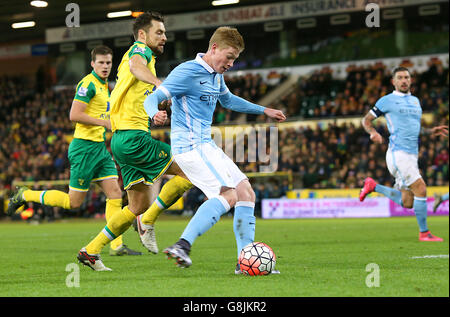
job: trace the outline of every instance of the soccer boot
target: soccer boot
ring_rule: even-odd
[[[419,235],[419,241],[425,241],[438,242],[442,242],[443,240],[444,239],[435,236],[430,233],[430,231],[425,231],[427,232],[420,232]]]
[[[26,204],[26,202],[23,198],[23,192],[29,189],[26,187],[20,186],[16,186],[16,191],[10,199],[8,204],[7,211],[7,216],[11,216],[15,214],[17,209]]]
[[[82,248],[79,252],[77,256],[78,261],[83,264],[89,267],[95,271],[112,271],[112,270],[104,265],[101,259],[99,254],[88,254],[85,248]]]
[[[433,213],[436,213],[436,211],[441,203],[443,202],[442,197],[441,195],[435,195],[434,199],[435,197],[433,208]]]
[[[168,259],[175,259],[176,262],[179,267],[186,268],[192,265],[192,262],[189,256],[189,251],[188,251],[182,247],[179,243],[175,243],[175,244],[167,248],[162,252],[166,254],[166,255]]]
[[[141,215],[136,218],[136,223],[135,230],[138,232],[141,242],[148,251],[157,254],[159,251],[156,240],[155,232],[154,227],[153,225],[147,225],[142,223],[141,218],[142,220],[142,215]]]
[[[360,192],[359,199],[361,202],[364,201],[364,200],[366,196],[374,191],[377,184],[372,178],[368,177],[367,177],[364,182],[364,185]]]
[[[122,244],[118,249],[114,249],[110,248],[109,253],[110,256],[114,256],[131,255],[142,255],[142,253],[138,251],[133,250],[127,247],[126,245]]]
[[[235,273],[234,271],[235,275],[243,274],[242,273],[242,271],[240,269],[239,263],[236,264]],[[273,269],[271,272],[271,274],[280,274],[280,271],[278,270]]]

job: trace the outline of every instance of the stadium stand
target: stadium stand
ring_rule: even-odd
[[[31,182],[36,186],[48,188],[53,185],[45,183],[38,185],[38,181],[62,181],[68,179],[70,169],[67,157],[67,152],[73,127],[67,116],[61,114],[68,114],[74,91],[70,89],[55,90],[49,89],[39,94],[24,78],[7,76],[1,78],[0,109],[2,114],[0,124],[0,187],[4,201],[8,195],[14,182],[20,181]],[[279,155],[277,172],[295,173],[293,188],[359,188],[365,176],[370,176],[383,184],[392,185],[392,180],[385,166],[384,154],[386,150],[386,144],[378,145],[371,143],[359,124],[347,123],[340,125],[331,122],[326,129],[318,120],[313,127],[279,128]],[[328,67],[315,69],[310,76],[304,76],[299,79],[293,92],[280,98],[275,106],[286,111],[289,117],[323,119],[340,117],[359,118],[373,105],[374,101],[389,91],[389,74],[385,65],[377,63],[373,66],[365,67],[349,66],[344,79],[336,79]],[[415,74],[416,80],[412,92],[422,99],[424,112],[433,113],[440,124],[448,124],[448,67],[434,59],[429,59],[427,71]],[[446,140],[422,136],[419,161],[425,181],[431,186],[448,184],[448,144]],[[236,94],[255,102],[285,79],[285,75],[273,73],[267,78],[253,74],[228,76],[229,88]],[[258,199],[285,196],[289,186],[286,179],[273,177],[262,182],[252,178]],[[94,216],[103,212],[101,203],[105,196],[97,190],[92,190],[82,207],[70,215],[83,216]],[[214,119],[215,124],[231,124],[238,119],[218,106]],[[186,196],[186,207],[193,210],[204,197],[201,193],[194,191]],[[51,219],[62,214],[56,207],[51,210],[37,206],[34,214]],[[258,173],[261,163],[237,162],[238,166],[246,173]],[[154,136],[170,144],[169,133],[165,132]],[[386,128],[380,124],[377,129],[385,137],[389,136]],[[262,122],[260,117],[248,117],[247,123]],[[270,81],[274,77],[278,79]]]
[[[274,176],[262,177],[258,173],[264,164],[260,162],[237,162],[238,166],[250,176],[259,202],[264,198],[283,197],[291,188],[359,188],[364,177],[371,176],[382,184],[393,185],[385,165],[384,154],[387,145],[373,145],[358,121],[374,104],[377,99],[391,91],[390,72],[392,65],[386,62],[387,57],[401,57],[403,66],[416,66],[409,57],[421,55],[427,58],[421,67],[412,67],[414,80],[411,92],[421,100],[423,111],[432,119],[423,122],[424,127],[447,123],[449,119],[448,24],[448,2],[441,2],[437,14],[421,15],[419,5],[402,6],[403,19],[383,19],[383,31],[368,28],[364,23],[366,12],[353,12],[348,23],[331,25],[329,14],[313,16],[316,24],[328,27],[299,27],[299,20],[284,18],[281,30],[267,30],[265,22],[238,23],[240,31],[245,34],[246,48],[226,77],[227,85],[233,93],[253,102],[283,110],[290,121],[279,126],[278,165]],[[76,83],[89,67],[89,39],[81,38],[68,43],[55,41],[47,45],[48,56],[25,58],[14,56],[15,50],[3,50],[2,70],[0,74],[0,218],[4,215],[2,209],[16,183],[21,182],[35,188],[66,187],[70,170],[67,153],[73,129],[69,113]],[[169,32],[172,39],[167,42],[164,55],[158,57],[156,65],[158,75],[163,77],[180,62],[193,58],[198,51],[207,47],[207,42],[216,25],[206,25],[200,38],[191,38],[184,28]],[[422,174],[428,185],[449,185],[448,140],[422,135],[419,162]],[[69,213],[33,206],[36,215],[50,219],[66,215],[90,217],[103,214],[104,196],[94,185],[81,209]],[[218,127],[261,124],[267,124],[265,117],[239,114],[217,106],[213,119],[214,125]],[[114,78],[120,57],[134,39],[122,36],[101,38],[103,44],[111,46],[114,51],[113,71],[110,78]],[[195,210],[205,195],[193,189],[185,197],[186,210]],[[167,128],[154,129],[154,137],[171,143]],[[302,64],[309,70],[295,75],[291,69]],[[338,71],[329,64],[345,62],[347,66]],[[380,123],[377,128],[385,138],[388,134],[386,128]],[[36,38],[28,44],[32,49],[41,44]],[[446,60],[434,57],[442,53],[447,54]],[[11,42],[15,48],[22,48],[22,43]],[[63,51],[62,47],[69,48],[73,44],[73,51]],[[16,71],[21,65],[26,75]],[[348,120],[337,124],[336,118]],[[250,156],[247,148],[244,156]]]
[[[390,69],[380,61],[369,66],[362,66],[350,65],[346,71],[347,76],[343,79],[334,78],[330,67],[324,67],[315,71],[309,76],[300,77],[294,91],[284,97],[277,103],[279,108],[285,109],[289,117],[300,116],[304,118],[320,118],[334,116],[350,116],[365,113],[369,110],[376,100],[391,90],[390,77]],[[410,91],[421,100],[423,112],[430,111],[437,108],[438,104],[448,99],[448,68],[444,68],[440,60],[430,59],[428,70],[421,73],[413,72],[415,80]]]

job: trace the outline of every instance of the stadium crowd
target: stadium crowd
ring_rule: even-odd
[[[361,66],[351,65],[347,67],[345,79],[337,79],[333,77],[333,70],[327,66],[315,71],[309,76],[300,77],[294,91],[282,98],[274,106],[285,111],[288,117],[323,118],[337,116],[351,116],[360,115],[370,110],[378,99],[382,96],[392,92],[391,77],[390,69],[384,64],[380,62],[367,66]],[[414,71],[412,75],[413,80],[411,92],[421,100],[421,105],[424,112],[432,111],[448,100],[448,92],[449,78],[448,69],[443,66],[440,60],[431,58],[428,62],[428,69],[421,73]],[[406,60],[402,64],[407,67],[412,65],[410,61]]]
[[[1,209],[5,200],[9,195],[14,181],[69,180],[70,169],[67,153],[73,128],[68,116],[74,92],[73,89],[53,90],[49,88],[38,94],[30,81],[22,77],[0,77],[0,197]],[[279,130],[278,159],[277,171],[294,173],[294,188],[360,188],[364,177],[371,176],[380,183],[391,186],[393,181],[386,168],[385,157],[387,142],[381,145],[372,144],[360,124],[348,123],[339,126],[335,122],[325,126],[318,121],[314,127],[301,126]],[[284,110],[288,117],[329,118],[350,116],[361,117],[372,107],[377,99],[392,91],[388,71],[382,63],[363,67],[351,66],[346,69],[347,75],[345,79],[335,79],[330,68],[323,68],[314,72],[311,76],[300,78],[294,91],[279,100],[273,107]],[[411,92],[421,100],[424,112],[432,112],[437,121],[431,125],[448,124],[448,69],[431,59],[426,72],[412,74],[415,79]],[[421,137],[419,163],[423,177],[429,186],[449,184],[449,164],[448,139],[425,136]],[[256,103],[267,92],[285,79],[285,75],[270,74],[272,81],[257,74],[227,77],[228,86],[233,93]],[[289,187],[287,180],[274,178],[262,182],[257,178],[251,178],[258,200],[284,196]],[[88,216],[102,213],[104,197],[96,187],[89,194],[85,204],[74,214]],[[214,115],[214,124],[232,124],[236,118],[231,111],[218,106]],[[194,210],[200,201],[206,198],[196,189],[190,191],[186,197],[187,208]],[[238,166],[246,173],[259,172],[262,164],[258,162],[237,162]],[[35,207],[41,215],[57,216],[58,209]],[[385,126],[380,124],[377,128],[387,141],[389,134]],[[263,117],[247,116],[248,122],[264,122]],[[170,144],[169,134],[165,133],[158,138]],[[258,151],[247,146],[246,157],[251,150]],[[47,189],[53,185],[44,185]]]

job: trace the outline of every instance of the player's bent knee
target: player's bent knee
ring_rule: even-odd
[[[238,201],[244,201],[255,202],[256,198],[256,196],[248,180],[241,182],[238,186],[236,190],[237,191]]]
[[[83,203],[87,193],[87,191],[85,192],[76,191],[69,189],[69,191],[68,196],[69,194],[70,209],[76,209],[81,207],[82,203]]]
[[[417,179],[411,186],[410,184],[410,188],[414,196],[421,197],[426,197],[427,193],[427,190],[426,185],[423,179],[421,178]]]
[[[229,202],[230,207],[234,207],[237,201],[238,201],[238,197],[237,194],[233,194],[235,195],[232,195],[228,197],[227,198],[228,204]]]
[[[403,203],[403,207],[409,209],[413,208],[413,203],[411,203],[407,202],[409,203]]]
[[[256,196],[252,188],[248,188],[250,189],[243,190],[242,192],[238,192],[238,201],[242,201],[255,202]]]
[[[238,200],[238,196],[235,189],[228,189],[220,194],[228,203],[230,207],[234,207],[234,206]]]
[[[122,192],[119,187],[117,190],[114,190],[108,193],[107,196],[108,199],[121,199],[122,197]]]
[[[131,212],[137,216],[142,214],[148,210],[150,206],[150,202],[148,200],[148,204],[146,201],[139,201],[137,202],[130,202],[128,206],[128,208]]]
[[[71,198],[70,203],[70,209],[77,209],[81,207],[82,203],[82,201],[76,200],[72,200]]]

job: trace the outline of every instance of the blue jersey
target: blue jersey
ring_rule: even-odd
[[[211,136],[211,126],[214,112],[218,100],[223,107],[236,111],[254,114],[260,114],[264,113],[264,107],[254,104],[232,94],[226,86],[223,75],[215,72],[202,58],[203,54],[197,54],[196,59],[182,63],[173,70],[155,92],[148,96],[144,103],[144,107],[151,118],[158,112],[157,104],[166,99],[172,99],[171,134],[171,145],[173,154],[183,153],[191,150],[201,143],[213,143]]]
[[[371,114],[377,117],[384,115],[386,119],[389,132],[390,132],[389,142],[389,146],[392,151],[402,150],[408,153],[418,154],[419,148],[419,137],[421,126],[421,122],[422,110],[419,99],[409,93],[405,94],[395,91],[392,93],[384,96],[377,101],[371,112]]]

